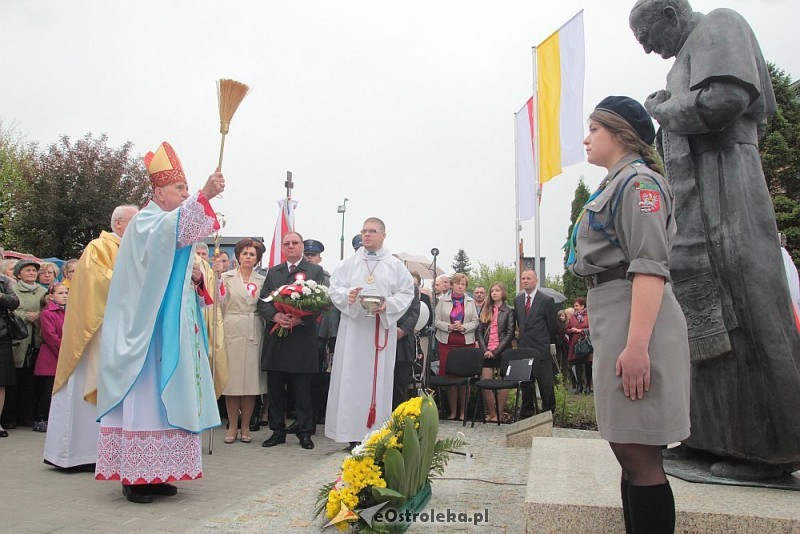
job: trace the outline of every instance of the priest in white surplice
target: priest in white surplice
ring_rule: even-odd
[[[369,431],[379,428],[391,415],[393,383],[397,336],[397,322],[410,305],[414,297],[413,280],[406,266],[382,246],[386,236],[384,223],[379,218],[367,218],[361,229],[362,245],[353,256],[338,265],[331,277],[330,298],[341,313],[326,413],[325,436],[339,442],[359,443]],[[367,317],[358,297],[366,295],[377,295],[385,297],[384,305],[378,310],[377,318]]]

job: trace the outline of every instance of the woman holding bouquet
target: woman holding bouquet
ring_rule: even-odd
[[[267,375],[261,371],[261,351],[263,331],[263,322],[256,312],[256,306],[265,278],[253,269],[261,262],[262,250],[252,239],[246,238],[239,241],[235,247],[235,257],[240,267],[222,274],[224,297],[222,304],[224,327],[228,358],[229,379],[224,392],[229,424],[224,443],[232,443],[236,440],[238,430],[237,420],[241,414],[241,442],[250,443],[252,439],[249,433],[249,423],[257,396],[267,392]]]
[[[466,292],[468,277],[462,273],[455,273],[451,279],[451,292],[443,296],[438,302],[435,312],[435,323],[441,373],[445,372],[448,352],[454,348],[475,347],[475,332],[478,326],[478,315],[474,301]],[[463,416],[466,411],[466,386],[449,386],[447,394],[449,413],[449,420],[459,419],[459,405]]]

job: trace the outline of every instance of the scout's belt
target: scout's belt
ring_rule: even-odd
[[[622,279],[626,279],[629,266],[628,264],[622,264],[600,273],[584,277],[584,281],[588,290],[605,283],[615,280]]]

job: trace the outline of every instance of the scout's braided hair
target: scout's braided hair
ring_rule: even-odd
[[[614,113],[602,110],[596,110],[589,116],[589,119],[601,124],[610,131],[618,143],[626,150],[638,154],[650,169],[662,175],[663,171],[661,161],[653,145],[649,145],[643,141],[627,121]]]

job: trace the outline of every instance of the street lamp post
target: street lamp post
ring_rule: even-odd
[[[344,238],[345,240],[344,231],[346,206],[347,201],[348,203],[348,198],[344,198],[343,204],[338,206],[337,213],[342,213],[342,223],[340,243],[340,260],[343,260],[344,252]]]

